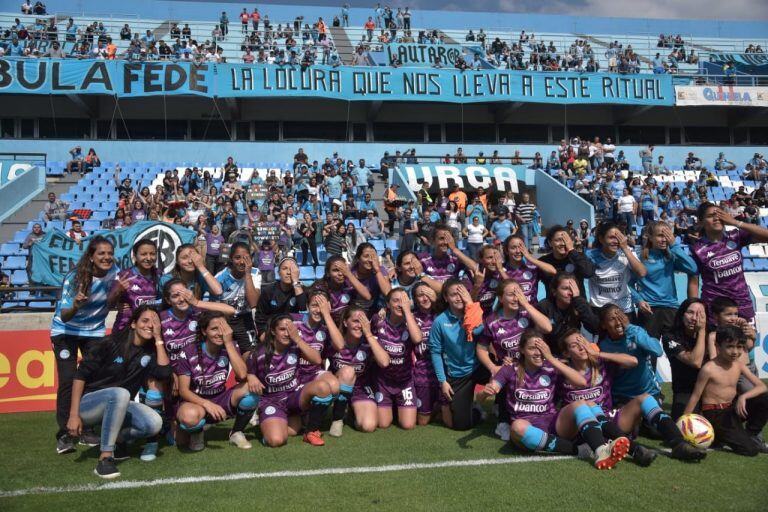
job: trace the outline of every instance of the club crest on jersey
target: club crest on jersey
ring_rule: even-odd
[[[190,321],[188,327],[189,330],[194,332],[197,328],[197,321],[193,320],[194,321]]]
[[[273,406],[269,406],[265,408],[264,413],[267,415],[272,415],[276,413],[276,408]]]
[[[532,279],[533,275],[530,271],[525,271],[523,274],[523,278],[526,280],[528,280]]]
[[[140,361],[140,365],[143,367],[147,367],[151,359],[152,358],[148,355],[145,355],[141,357]]]
[[[65,349],[62,349],[59,353],[60,360],[61,359],[67,359],[69,358],[71,354],[69,350]]]
[[[551,383],[551,378],[547,375],[543,375],[539,377],[538,381],[541,386],[549,386]]]
[[[376,392],[375,395],[375,400],[377,403],[381,403],[382,402],[384,397],[382,392]]]
[[[315,333],[315,338],[316,340],[321,342],[325,341],[326,337],[324,332],[321,330],[320,330]]]
[[[341,303],[345,304],[349,303],[350,299],[350,296],[347,294],[345,293],[341,295],[340,299]]]
[[[565,271],[571,273],[575,270],[575,265],[571,263],[568,263],[565,267]]]
[[[293,354],[289,354],[287,358],[287,362],[289,365],[293,365],[296,364],[297,360],[297,357]]]
[[[528,318],[523,317],[523,318],[518,319],[517,323],[520,328],[527,328],[529,324],[529,322]]]
[[[599,385],[600,384],[602,383],[604,379],[602,373],[598,373],[595,379],[595,383]]]
[[[733,250],[737,248],[738,246],[736,242],[731,240],[727,242],[726,243],[726,247],[731,250]]]
[[[361,350],[360,350],[356,352],[355,359],[362,362],[363,360],[364,362],[367,356],[365,352]]]
[[[289,301],[289,305],[292,307],[294,307],[296,304],[296,299],[295,297],[291,297]]]
[[[405,341],[408,339],[409,335],[410,334],[406,331],[404,331],[401,335],[401,341]]]
[[[456,269],[455,264],[451,263],[449,264],[448,264],[446,268],[448,272],[449,272],[453,273],[455,270]]]
[[[217,366],[223,368],[227,366],[229,362],[228,358],[225,356],[221,356],[217,361]]]
[[[497,288],[498,284],[498,280],[496,279],[491,279],[489,283],[489,288],[493,289]]]

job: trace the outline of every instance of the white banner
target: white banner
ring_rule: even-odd
[[[768,87],[742,86],[675,86],[676,106],[683,106],[768,106]]]

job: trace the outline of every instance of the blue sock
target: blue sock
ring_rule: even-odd
[[[144,404],[153,409],[157,410],[161,410],[163,405],[163,393],[158,390],[148,390],[144,397]]]
[[[346,397],[350,396],[353,392],[354,386],[349,384],[340,384],[340,388],[339,399],[345,399],[343,400],[349,399]]]
[[[650,424],[656,426],[662,415],[667,416],[656,399],[652,396],[647,396],[641,403],[641,410],[646,421]]]
[[[189,427],[183,423],[179,422],[179,427],[183,430],[187,432],[192,433],[200,432],[203,428],[206,423],[205,417],[204,419],[203,417],[197,425],[190,427]]]
[[[574,416],[577,428],[580,432],[588,423],[596,423],[596,419],[590,407],[590,406],[583,404],[576,407],[574,411]]]
[[[607,419],[607,418],[604,411],[603,412],[603,408],[596,404],[591,406],[590,405],[590,409],[594,415],[598,422],[602,423],[608,420]]]
[[[237,406],[238,412],[244,412],[242,413],[253,412],[257,408],[260,401],[260,395],[253,393],[249,393],[243,396]]]
[[[528,424],[521,439],[521,444],[532,451],[536,451],[544,449],[547,436],[545,432],[538,428]]]

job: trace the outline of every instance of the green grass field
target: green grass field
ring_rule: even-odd
[[[207,431],[208,447],[201,453],[188,453],[164,446],[156,462],[144,463],[136,457],[120,464],[121,478],[109,484],[92,475],[99,449],[80,446],[76,454],[56,456],[53,442],[54,420],[52,413],[31,413],[0,416],[0,437],[3,449],[0,459],[0,511],[35,510],[238,510],[500,510],[504,509],[551,510],[708,510],[768,511],[768,454],[751,459],[713,450],[702,463],[688,464],[672,460],[662,453],[650,468],[638,468],[628,458],[611,471],[597,471],[588,462],[572,459],[537,460],[511,450],[492,435],[493,421],[467,433],[455,433],[438,424],[406,432],[393,428],[366,435],[345,427],[343,439],[326,438],[326,447],[314,448],[294,437],[285,448],[269,449],[255,442],[252,450],[240,451],[225,440],[230,422]],[[511,463],[448,467],[392,468],[379,472],[383,466],[479,460],[486,459]],[[346,474],[297,475],[291,472],[368,467],[365,472]],[[6,492],[43,487],[49,491],[8,497]],[[104,486],[131,485],[141,480],[139,487],[99,489]],[[659,447],[659,442],[640,439],[645,445]],[[174,479],[195,478],[194,482],[179,482]],[[251,440],[259,433],[248,430]],[[251,473],[233,479],[235,473]],[[206,477],[222,477],[211,482]]]

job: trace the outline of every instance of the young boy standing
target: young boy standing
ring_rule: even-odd
[[[703,416],[711,423],[714,428],[716,441],[731,448],[737,454],[755,456],[759,453],[768,453],[768,448],[759,436],[768,421],[768,388],[747,366],[742,360],[747,340],[742,329],[732,325],[718,328],[715,338],[717,355],[703,366],[699,374],[691,397],[685,409],[684,414],[693,412],[700,399]],[[737,382],[743,377],[754,386],[749,390],[737,396]]]

